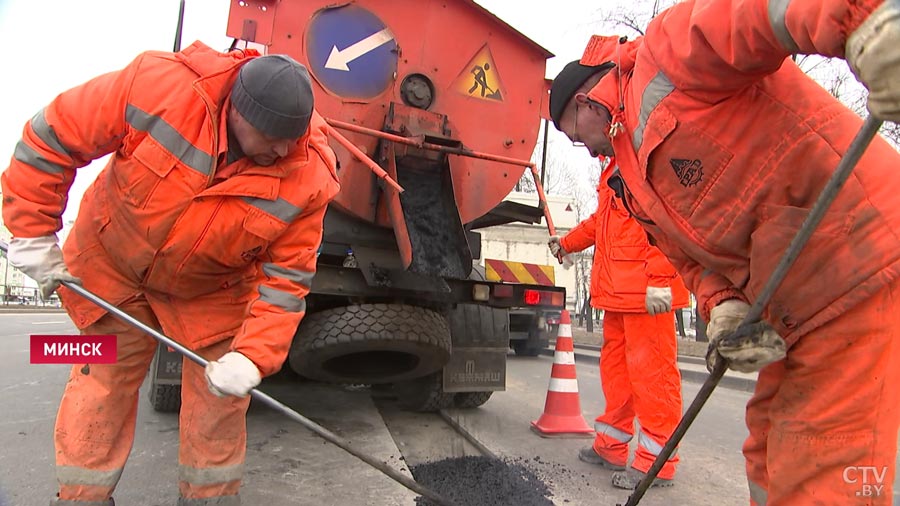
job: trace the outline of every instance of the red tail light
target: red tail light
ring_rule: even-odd
[[[538,290],[526,289],[524,292],[524,303],[527,305],[539,305],[558,307],[562,307],[564,304],[564,293],[562,292]]]

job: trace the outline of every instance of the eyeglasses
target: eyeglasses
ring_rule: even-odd
[[[577,121],[579,105],[576,101],[576,107],[574,115],[573,127],[572,134],[574,138],[572,140],[572,145],[575,147],[584,147],[585,143],[578,138],[577,129]]]

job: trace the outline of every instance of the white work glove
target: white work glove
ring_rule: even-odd
[[[13,238],[10,242],[8,248],[8,257],[10,264],[17,268],[38,283],[43,300],[48,300],[62,280],[81,284],[81,280],[71,275],[66,266],[55,234],[33,238]]]
[[[261,382],[261,374],[257,367],[249,358],[238,352],[228,352],[216,361],[211,361],[206,365],[205,375],[209,389],[215,396],[222,397],[228,395],[244,397]]]
[[[672,308],[672,292],[670,287],[656,287],[648,286],[647,289],[645,299],[645,306],[649,315],[655,315],[670,312]]]
[[[848,38],[845,49],[845,58],[855,76],[869,90],[868,101],[868,109],[876,117],[883,120],[900,121],[900,2],[888,0],[875,10],[868,17]]]
[[[745,335],[731,339],[724,339],[731,336],[748,313],[751,305],[736,299],[730,299],[722,302],[711,310],[707,332],[710,342],[706,358],[708,370],[712,372],[720,356],[728,361],[728,367],[739,372],[754,372],[773,362],[783,359],[786,355],[786,344],[770,325],[762,321],[751,325]]]
[[[564,270],[569,270],[574,265],[574,261],[569,253],[561,246],[559,235],[555,235],[550,237],[548,242],[548,246],[553,256],[561,261]]]
[[[560,240],[560,236],[554,235],[550,237],[548,242],[548,246],[552,255],[557,258],[563,257],[569,254],[561,245]]]

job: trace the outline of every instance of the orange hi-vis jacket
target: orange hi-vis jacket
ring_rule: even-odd
[[[323,119],[314,113],[309,130],[293,153],[269,167],[258,166],[246,157],[227,165],[226,115],[231,87],[241,65],[260,54],[254,51],[219,53],[198,42],[178,53],[146,52],[122,70],[106,74],[61,94],[27,124],[10,166],[2,175],[4,221],[16,237],[35,237],[56,233],[76,169],[110,152],[110,160],[83,197],[76,222],[64,246],[64,256],[71,273],[84,281],[84,287],[116,305],[140,296],[147,298],[165,333],[194,349],[233,337],[232,349],[249,357],[265,375],[277,371],[286,356],[294,331],[302,318],[314,273],[326,206],[339,191],[335,156],[328,146]],[[63,302],[78,327],[85,328],[104,314],[102,309],[62,288]],[[215,179],[223,170],[228,176]]]
[[[615,37],[593,37],[580,61],[590,66],[611,60],[617,64],[590,92],[588,97],[606,107],[622,127],[612,140],[632,209],[645,226],[697,296],[705,319],[711,308],[728,297],[755,300],[860,127],[862,120],[815,83],[807,79],[789,57],[793,52],[842,57],[847,36],[882,2],[797,0],[790,2],[711,0],[687,1],[675,5],[651,22],[644,38],[622,43]],[[765,318],[783,337],[799,337],[846,311],[900,276],[900,175],[900,155],[880,138],[875,138],[768,305]]]
[[[627,211],[607,183],[613,171],[611,166],[603,171],[597,190],[598,198],[598,209],[589,217],[581,222],[559,241],[565,252],[574,253],[595,245],[591,277],[591,307],[620,312],[646,312],[645,301],[647,287],[672,287],[672,309],[687,307],[689,303],[689,294],[682,280],[672,265],[659,250],[649,244],[647,233]]]

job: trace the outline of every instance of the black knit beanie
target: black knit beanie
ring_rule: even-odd
[[[584,66],[577,59],[566,65],[553,81],[551,86],[549,108],[551,118],[556,128],[560,129],[559,122],[566,106],[582,85],[592,76],[601,72],[605,73],[616,65],[612,62],[608,62],[595,66]]]
[[[283,139],[295,139],[300,137],[307,131],[314,103],[310,78],[307,70],[304,66],[291,58],[283,55],[269,55],[256,58],[242,66],[231,92],[232,105],[253,127],[267,135]]]

